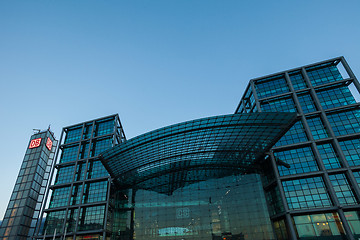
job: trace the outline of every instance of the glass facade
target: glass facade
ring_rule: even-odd
[[[63,128],[59,149],[57,155],[59,160],[55,167],[54,181],[49,190],[49,194],[50,200],[47,208],[42,215],[46,218],[43,227],[38,229],[38,235],[45,235],[45,238],[53,239],[54,235],[58,240],[64,236],[68,239],[77,239],[85,233],[91,231],[94,238],[89,238],[88,233],[83,239],[98,239],[106,236],[107,211],[109,208],[110,198],[109,190],[111,182],[107,171],[97,157],[102,152],[124,141],[125,136],[120,123],[118,115],[111,116]]]
[[[53,183],[50,187],[49,206],[45,211],[46,219],[44,226],[38,233],[38,239],[92,239],[127,240],[142,239],[177,240],[208,239],[215,240],[300,239],[304,240],[323,239],[347,239],[354,240],[360,238],[360,104],[356,102],[348,87],[352,83],[360,92],[360,85],[344,59],[342,57],[251,80],[234,114],[191,121],[156,130],[126,141],[117,115],[91,121],[64,128]],[[282,118],[281,113],[296,115],[296,119],[284,124],[282,130],[274,128],[274,122]],[[343,66],[349,77],[343,78],[338,68],[339,64]]]
[[[265,188],[269,205],[279,204],[284,206],[276,211],[270,211],[277,239],[359,239],[359,222],[360,176],[359,172],[360,162],[360,104],[356,102],[348,86],[353,83],[359,93],[360,85],[343,57],[318,63],[279,73],[273,76],[255,79],[251,81],[246,94],[255,96],[254,102],[246,108],[241,107],[246,101],[245,94],[236,111],[237,113],[278,111],[285,112],[292,112],[296,109],[298,116],[298,122],[278,141],[270,152],[267,167],[274,166],[272,171],[268,170],[267,175],[272,177],[273,181],[266,180]],[[344,79],[338,68],[339,63],[346,72]]]
[[[114,218],[116,218],[113,228],[113,239],[132,239],[130,236],[132,230],[137,240],[174,239],[191,239],[195,240],[216,239],[275,239],[264,194],[260,175],[256,174],[248,174],[246,175],[240,175],[202,181],[176,190],[170,195],[166,195],[148,190],[132,190],[126,198],[119,198],[117,203],[119,206],[116,210]],[[117,218],[120,214],[124,216],[133,216],[128,223],[121,218]],[[131,229],[131,220],[133,222],[134,230]]]
[[[36,227],[42,223],[38,221],[40,212],[42,210],[45,191],[47,186],[52,165],[53,165],[54,155],[57,144],[52,132],[49,129],[32,135],[23,160],[11,197],[0,228],[0,239],[7,240],[15,239],[24,240],[33,235]]]

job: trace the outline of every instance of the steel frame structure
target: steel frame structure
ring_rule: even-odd
[[[79,213],[82,207],[90,207],[94,206],[105,205],[105,211],[103,228],[93,231],[81,231],[81,234],[102,234],[104,240],[106,236],[106,227],[107,223],[110,193],[110,189],[112,184],[112,180],[110,176],[103,177],[92,179],[85,178],[79,181],[73,181],[69,184],[59,184],[55,185],[54,182],[55,169],[72,164],[74,164],[74,169],[72,175],[75,176],[77,169],[77,165],[80,163],[85,163],[85,170],[87,170],[90,161],[97,159],[97,155],[80,160],[78,159],[68,162],[55,164],[54,168],[51,174],[52,184],[49,188],[46,194],[45,201],[49,199],[50,190],[57,189],[69,185],[71,190],[74,185],[82,185],[80,192],[80,199],[83,198],[85,184],[102,181],[107,181],[108,185],[106,201],[91,203],[80,204],[73,206],[70,202],[72,191],[70,191],[66,206],[44,209],[39,218],[43,219],[45,214],[46,214],[60,210],[65,210],[65,216],[68,216],[69,209],[77,208]],[[80,140],[75,142],[78,144],[77,157],[79,155],[81,148],[81,142],[83,138],[84,130],[85,126],[91,124],[92,126],[90,135],[90,139],[87,139],[90,144],[98,138],[111,137],[112,139],[112,147],[127,140],[118,114],[114,114],[108,116],[99,118],[89,121],[64,127],[61,134],[55,159],[60,160],[60,153],[62,148],[74,144],[74,142],[68,143],[64,143],[66,134],[69,129],[76,127],[81,127],[81,135]],[[66,238],[72,235],[74,240],[80,231],[73,232],[68,234],[66,231],[66,217],[65,217],[63,221],[62,227],[57,234],[51,234],[41,233],[41,226],[38,227],[33,239],[59,238]],[[102,120],[114,118],[114,131],[108,134],[97,137],[94,137],[95,123]],[[80,220],[80,214],[78,214],[76,220],[76,225],[75,229],[78,229],[78,225]],[[91,150],[91,146],[88,150],[87,156],[91,156],[89,154]],[[43,203],[48,207],[50,203]]]
[[[244,96],[241,99],[234,113],[249,112],[255,111],[262,112],[261,102],[280,97],[288,96],[292,98],[298,111],[298,116],[304,125],[309,141],[282,146],[273,147],[269,153],[271,164],[273,168],[275,176],[275,180],[263,188],[268,188],[272,185],[276,185],[280,191],[281,199],[285,212],[271,216],[272,220],[284,218],[288,229],[289,238],[293,239],[297,239],[296,230],[293,223],[292,217],[295,216],[307,214],[331,212],[337,212],[341,220],[348,239],[355,240],[348,222],[344,214],[344,210],[360,210],[360,204],[348,206],[340,204],[332,184],[329,178],[329,174],[345,173],[357,200],[360,202],[360,188],[352,172],[355,171],[360,171],[360,165],[356,166],[349,166],[339,144],[339,140],[360,138],[360,133],[350,134],[340,136],[336,136],[325,113],[336,111],[345,111],[352,108],[360,109],[360,103],[357,103],[324,110],[317,95],[316,90],[325,87],[335,86],[341,83],[347,86],[352,83],[360,94],[360,84],[343,56],[339,57],[308,65],[257,78],[251,79],[249,84],[246,89],[245,93],[251,90],[256,104],[251,104],[250,99]],[[310,209],[293,210],[289,208],[282,185],[282,181],[306,178],[320,175],[323,179],[333,204],[331,207],[326,207]],[[274,155],[274,151],[284,150],[298,147],[301,146],[310,146],[315,155],[315,158],[319,167],[319,171],[282,176],[281,177],[277,169],[279,164],[276,160]],[[310,80],[306,69],[329,63],[336,65],[341,63],[349,77],[340,81],[336,81],[316,86],[314,86]],[[259,98],[255,85],[257,81],[273,77],[283,75],[290,90],[289,92],[262,98]],[[336,169],[326,169],[321,159],[320,154],[316,146],[319,143],[328,143],[331,142],[343,163],[343,167]],[[324,125],[329,132],[330,138],[315,140],[312,135],[310,129],[305,117],[319,115],[324,122]],[[308,91],[312,98],[318,111],[308,113],[304,113],[296,93]],[[289,72],[300,71],[308,88],[299,90],[295,90],[291,79],[290,81]]]

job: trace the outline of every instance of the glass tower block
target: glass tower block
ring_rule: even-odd
[[[274,166],[268,175],[275,176],[271,182],[265,175],[268,183],[263,189],[274,197],[267,203],[281,202],[283,206],[281,211],[271,212],[274,229],[278,239],[326,239],[351,239],[356,239],[360,237],[358,226],[360,226],[359,215],[360,191],[359,187],[360,165],[360,104],[356,102],[353,94],[359,94],[360,85],[343,57],[339,57],[318,63],[251,80],[246,93],[241,100],[235,113],[258,112],[289,112],[298,111],[298,121],[279,141],[269,153],[268,166]],[[247,101],[246,95],[254,95],[254,102]],[[280,193],[276,195],[271,194],[276,191]],[[351,91],[349,85],[354,86]]]
[[[7,240],[17,239],[20,240],[25,240],[34,235],[35,228],[41,224],[41,221],[38,221],[40,212],[43,207],[43,201],[46,187],[47,187],[51,169],[53,165],[54,155],[56,149],[57,143],[52,132],[49,129],[44,131],[40,131],[31,136],[14,188],[0,229],[0,239]]]
[[[49,201],[48,206],[43,213],[42,217],[46,219],[43,226],[38,229],[38,236],[49,238],[63,239],[64,235],[68,239],[73,239],[73,235],[78,239],[101,239],[105,238],[106,232],[106,227],[110,221],[107,216],[110,206],[110,198],[109,189],[113,186],[108,173],[97,157],[102,152],[124,141],[125,137],[118,115],[110,116],[86,122],[63,128],[57,157],[58,161],[55,165],[54,180],[48,191]]]

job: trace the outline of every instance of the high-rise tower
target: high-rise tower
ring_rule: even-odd
[[[0,239],[7,240],[21,240],[30,239],[29,236],[33,236],[36,226],[41,224],[41,220],[38,221],[40,211],[43,207],[44,196],[52,166],[57,143],[51,131],[47,130],[36,133],[32,135],[23,160],[8,206],[0,229]]]
[[[353,93],[359,97],[360,85],[344,58],[340,57],[251,80],[235,113],[260,112],[297,112],[298,120],[293,127],[289,130],[271,150],[267,163],[270,169],[267,174],[267,183],[264,187],[271,210],[271,217],[278,239],[314,239],[318,237],[324,239],[358,239],[360,235],[360,129],[360,104],[355,100]]]
[[[49,193],[50,201],[45,211],[46,219],[43,229],[39,229],[38,234],[49,236],[66,236],[67,231],[75,234],[78,232],[86,233],[95,239],[102,238],[106,231],[108,211],[111,211],[109,190],[112,184],[108,173],[100,161],[96,159],[98,154],[124,141],[125,137],[118,115],[113,115],[90,121],[63,128],[60,140],[59,150],[57,154],[59,160],[55,166],[56,172],[54,181],[50,187]]]

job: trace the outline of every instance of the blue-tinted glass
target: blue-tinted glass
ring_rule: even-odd
[[[83,231],[88,230],[103,229],[104,220],[104,216],[105,206],[97,206],[93,207],[82,207],[80,213],[80,220],[78,228],[78,230]]]
[[[271,96],[274,96],[283,93],[289,92],[289,88],[288,87],[285,79],[283,75],[279,76],[277,76],[256,81],[255,84],[256,91],[259,98],[263,98]]]
[[[279,173],[281,176],[286,175],[302,173],[315,171],[319,170],[314,156],[311,148],[309,147],[303,147],[305,148],[300,148],[288,150],[286,150],[279,152],[274,152],[275,157],[278,162],[278,167]],[[285,162],[285,163],[289,164],[290,168],[288,168],[279,164],[279,161]]]
[[[325,109],[334,108],[336,107],[343,106],[351,104],[356,103],[356,102],[349,89],[347,86],[338,86],[335,88],[323,90],[319,90],[317,91],[317,95],[321,104],[324,110]]]
[[[83,180],[86,170],[85,167],[86,167],[86,163],[84,163],[78,162],[77,164],[75,176],[75,181]]]
[[[92,123],[89,123],[85,125],[83,132],[83,139],[87,139],[91,137],[92,127]]]
[[[61,163],[63,163],[71,161],[75,161],[77,158],[78,148],[80,148],[76,145],[72,146],[64,147],[62,150],[62,152],[60,162]]]
[[[347,161],[350,166],[359,166],[360,164],[360,139],[351,139],[353,140],[340,141],[339,143]]]
[[[70,187],[66,187],[62,188],[54,189],[52,196],[50,201],[49,208],[53,208],[67,205],[67,203],[69,196],[70,192]]]
[[[111,147],[112,147],[112,139],[110,138],[105,138],[107,139],[103,139],[95,140],[92,142],[92,145],[90,155],[90,157],[93,157],[98,155],[102,152],[103,152]]]
[[[140,189],[136,191],[134,208],[134,230],[137,240],[147,240],[164,239],[171,240],[178,239],[199,240],[222,239],[227,236],[233,239],[244,239],[245,234],[248,239],[274,239],[273,231],[261,182],[260,176],[256,174],[246,174],[248,175],[231,176],[219,179],[215,179],[199,182],[177,190],[170,195],[162,194],[149,190],[142,190]]]
[[[251,90],[251,88],[248,88],[245,94],[244,95],[244,104],[247,111],[248,113],[249,111],[255,103],[255,99]]]
[[[82,131],[82,126],[80,126],[76,127],[67,129],[66,137],[65,138],[65,142],[63,143],[68,143],[78,141],[80,140]]]
[[[60,184],[65,183],[72,182],[73,178],[74,170],[74,165],[70,165],[72,166],[68,166],[59,168],[55,181],[55,184]]]
[[[302,209],[322,207],[330,206],[332,205],[322,178],[320,177],[313,177],[315,178],[297,179],[298,180],[284,181],[283,185],[288,205],[290,209]]]
[[[297,72],[290,73],[289,76],[293,86],[295,90],[299,90],[302,89],[307,88],[306,84],[300,71],[295,71]]]
[[[326,169],[330,169],[339,168],[341,167],[339,159],[333,148],[332,144],[329,143],[327,144],[318,145],[317,147],[319,151],[321,157]]]
[[[77,208],[75,209],[71,209],[68,211],[67,222],[66,220],[67,231],[65,232],[69,233],[75,231],[76,222],[78,213],[78,209]]]
[[[306,135],[305,130],[301,121],[299,121],[294,124],[294,126],[276,143],[275,147],[279,146],[293,144],[295,143],[308,141],[308,139]]]
[[[46,220],[44,225],[43,234],[45,233],[51,235],[55,232],[55,228],[56,229],[56,233],[61,233],[63,232],[62,229],[65,217],[65,210],[60,210],[62,211],[57,211],[48,213]]]
[[[359,186],[360,186],[360,172],[353,172],[353,174]]]
[[[107,191],[107,181],[102,181],[100,182],[89,183],[85,184],[85,185],[83,197],[83,203],[90,203],[95,202],[106,201]]]
[[[306,93],[308,94],[302,94],[298,96],[298,99],[300,103],[302,109],[304,113],[308,113],[312,112],[317,111],[316,106],[315,108],[314,102],[310,94]]]
[[[73,186],[71,194],[70,205],[76,205],[81,203],[80,198],[81,197],[82,185],[80,184],[78,184]]]
[[[100,161],[93,161],[89,162],[89,168],[87,177],[88,179],[92,179],[101,177],[105,177],[109,175],[107,171],[103,165]]]
[[[101,120],[95,123],[94,137],[95,136],[99,136],[108,134],[113,133],[115,128],[114,127],[114,118],[110,119]]]
[[[90,143],[88,142],[83,142],[81,145],[79,155],[79,159],[83,159],[88,157],[89,151],[89,147]]]
[[[352,191],[344,174],[338,174],[336,175],[330,175],[329,177],[335,191],[337,197],[341,205],[352,205],[357,203],[357,202]]]
[[[328,115],[328,119],[336,136],[345,135],[347,134],[358,133],[360,132],[360,111],[359,109],[356,109],[352,110],[348,110],[350,111],[336,113],[332,113]]]
[[[272,99],[265,102],[261,102],[261,108],[263,111],[264,112],[296,112],[296,108],[294,102],[292,98],[280,98],[278,99]]]
[[[306,69],[309,78],[313,86],[315,86],[323,84],[340,80],[342,80],[342,77],[336,66],[329,66],[329,64],[325,64],[320,67],[318,66]]]
[[[330,136],[326,130],[326,129],[320,117],[315,117],[313,118],[307,119],[307,122],[311,131],[311,135],[312,134],[314,139],[316,140],[324,138],[326,138],[330,137]]]

